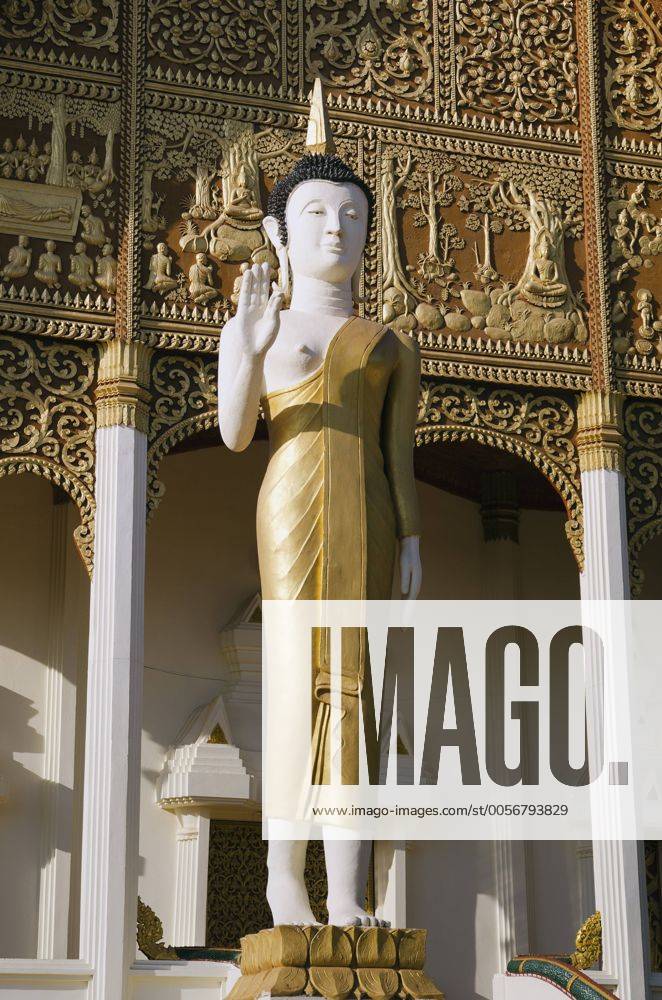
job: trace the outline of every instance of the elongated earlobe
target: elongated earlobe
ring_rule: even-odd
[[[287,248],[282,245],[276,251],[279,263],[279,286],[283,294],[284,300],[284,304],[289,303],[290,295],[290,272]]]
[[[272,244],[275,250],[279,264],[279,286],[283,292],[285,303],[289,302],[290,284],[290,277],[288,253],[286,245],[282,242],[280,232],[280,225],[277,219],[271,215],[267,215],[263,220],[262,225],[268,239]]]
[[[360,304],[365,300],[361,294],[361,281],[363,261],[362,259],[352,277],[351,285],[353,300],[358,305]]]

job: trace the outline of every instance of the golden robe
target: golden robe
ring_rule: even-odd
[[[262,400],[269,433],[270,459],[258,498],[257,535],[262,594],[264,600],[351,600],[391,598],[396,538],[421,534],[413,467],[413,452],[420,372],[419,350],[415,341],[388,328],[354,316],[342,325],[329,344],[322,368],[290,388],[269,393]],[[355,784],[358,774],[358,704],[366,658],[364,629],[352,629],[342,644],[342,706],[352,722],[349,753],[343,746],[342,765],[343,782]],[[325,783],[329,773],[328,734],[330,683],[327,637],[322,633],[313,652],[314,682],[314,782]]]

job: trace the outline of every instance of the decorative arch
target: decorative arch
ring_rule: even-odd
[[[0,367],[4,375],[0,388],[0,476],[29,472],[41,476],[66,491],[78,508],[81,522],[74,531],[74,540],[88,572],[92,574],[95,506],[94,496],[96,412],[92,394],[97,368],[97,352],[94,346],[81,346],[60,341],[32,340],[0,334]]]
[[[576,430],[576,413],[571,401],[561,396],[523,391],[511,386],[495,386],[466,383],[422,381],[416,432],[416,445],[439,441],[460,442],[470,440],[517,455],[536,467],[560,495],[567,513],[566,534],[579,568],[583,569],[583,511],[579,462],[574,437]]]
[[[151,382],[153,399],[149,431],[147,463],[147,517],[149,521],[165,494],[165,485],[158,478],[158,472],[161,461],[177,444],[201,431],[210,429],[218,425],[217,408],[217,360],[201,355],[184,356],[169,354],[156,355],[152,361]]]
[[[627,402],[624,408],[625,466],[628,540],[632,597],[641,597],[644,578],[639,562],[639,557],[644,546],[662,532],[662,402],[651,399],[632,399]]]

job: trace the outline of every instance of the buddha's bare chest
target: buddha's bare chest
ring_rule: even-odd
[[[323,365],[329,345],[338,331],[347,321],[347,317],[326,315],[299,314],[295,317],[284,311],[281,315],[280,328],[275,341],[265,356],[263,371],[263,392],[270,393],[294,386],[319,370]]]

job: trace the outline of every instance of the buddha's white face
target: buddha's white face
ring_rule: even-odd
[[[287,248],[292,274],[316,278],[336,284],[350,279],[359,266],[367,237],[368,202],[366,196],[356,185],[322,180],[308,180],[298,185],[288,198],[286,209],[286,221],[288,237]]]

